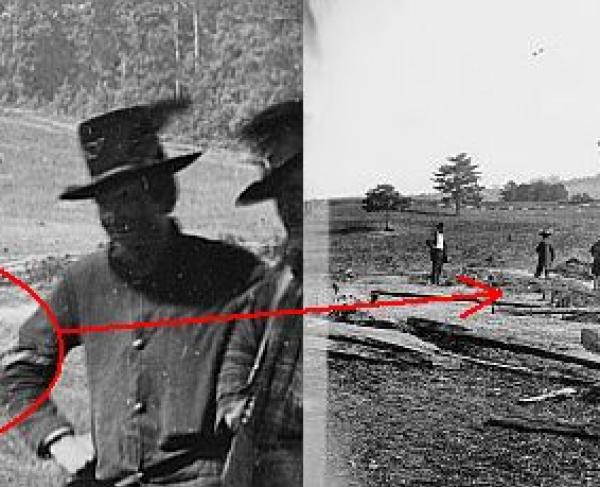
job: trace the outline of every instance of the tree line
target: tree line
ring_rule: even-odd
[[[517,184],[513,181],[509,181],[501,190],[501,197],[504,202],[525,201],[536,201],[540,202],[561,201],[567,201],[569,196],[568,192],[564,184],[560,183],[549,183],[542,181],[537,181],[529,183]]]
[[[242,119],[271,102],[300,97],[302,93],[302,6],[297,0],[104,0],[7,0],[0,5],[0,101],[5,105],[47,109],[57,114],[79,118],[113,108],[179,95],[190,96],[194,102],[194,108],[176,130],[199,142],[230,137]]]
[[[471,157],[466,153],[461,153],[455,156],[447,157],[447,162],[440,165],[433,175],[433,188],[440,193],[442,204],[455,206],[455,215],[459,215],[462,207],[470,205],[480,208],[483,201],[483,193],[484,187],[480,185],[481,173],[478,165],[473,163]],[[569,197],[568,191],[563,183],[552,183],[541,181],[518,184],[511,180],[503,186],[500,193],[501,200],[507,202],[567,202],[575,204],[589,203],[594,200],[586,193],[579,193]],[[389,213],[395,211],[402,211],[408,209],[412,203],[411,198],[402,195],[390,184],[380,184],[369,190],[362,202],[362,208],[368,212],[385,212],[385,229],[390,231],[389,222]]]

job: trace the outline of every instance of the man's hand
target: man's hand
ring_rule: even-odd
[[[86,464],[94,459],[95,454],[91,439],[91,435],[67,435],[62,437],[50,445],[49,450],[52,456],[60,466],[64,468],[68,473],[72,475],[84,468]]]
[[[240,425],[248,420],[252,412],[254,405],[254,397],[246,398],[240,399],[233,403],[228,412],[225,413],[224,420],[231,431],[235,432],[239,429]]]

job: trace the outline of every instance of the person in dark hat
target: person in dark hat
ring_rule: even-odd
[[[253,478],[247,485],[266,487],[294,487],[302,485],[302,316],[292,316],[245,320],[236,323],[226,351],[217,387],[217,417],[235,436],[250,435],[253,439],[254,448],[240,451],[232,449],[230,457],[237,455],[245,458],[233,458],[232,466],[245,462],[251,466],[244,476]],[[273,200],[287,233],[282,259],[263,279],[247,293],[244,311],[251,312],[272,309],[302,309],[303,165],[302,136],[302,101],[290,101],[271,106],[254,117],[242,130],[242,135],[268,163],[264,168],[263,177],[246,188],[238,197],[237,205],[246,205]],[[232,483],[225,478],[225,484]]]
[[[171,215],[178,195],[174,174],[192,163],[200,154],[196,153],[168,159],[156,135],[167,120],[189,104],[183,101],[164,101],[110,112],[79,124],[79,137],[92,180],[86,184],[68,187],[59,197],[65,200],[93,199],[98,206],[100,220],[110,239],[109,247],[86,256],[68,269],[47,300],[62,328],[119,322],[145,322],[168,318],[190,317],[219,312],[251,286],[262,273],[263,265],[248,251],[225,243],[183,234]],[[229,444],[229,436],[215,432],[215,390],[218,368],[231,325],[220,324],[212,326],[159,327],[66,336],[66,353],[80,345],[84,346],[91,407],[91,438],[80,434],[50,400],[17,428],[39,456],[54,459],[73,477],[68,485],[151,485],[220,486],[220,475]],[[57,366],[58,346],[54,331],[42,309],[38,309],[20,328],[17,345],[3,356],[0,378],[0,391],[11,415],[18,414],[46,389]]]
[[[549,229],[544,229],[539,232],[539,235],[543,238],[538,244],[535,249],[538,256],[538,261],[535,273],[535,277],[538,278],[544,273],[545,280],[549,278],[549,272],[555,257],[554,248],[547,239],[553,234]]]

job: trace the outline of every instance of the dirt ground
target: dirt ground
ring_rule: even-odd
[[[329,358],[328,434],[338,447],[328,450],[331,470],[344,471],[360,485],[368,486],[399,485],[430,485],[445,486],[484,485],[538,486],[595,485],[600,481],[598,465],[600,446],[595,441],[566,438],[545,434],[526,434],[482,425],[492,415],[513,415],[526,414],[573,421],[598,423],[600,416],[597,404],[576,399],[522,406],[516,403],[519,398],[532,396],[565,386],[548,380],[526,377],[463,363],[457,368],[438,367],[429,369]],[[494,314],[488,309],[466,320],[459,320],[458,315],[469,303],[447,305],[433,304],[420,307],[391,308],[374,311],[373,316],[403,324],[409,316],[417,316],[465,326],[487,336],[518,341],[590,359],[596,358],[580,346],[580,329],[599,327],[595,323],[566,322],[557,317],[514,317],[498,310]],[[600,380],[600,372],[520,354],[462,346],[457,352],[468,356],[531,368],[539,371],[569,373]],[[434,288],[430,286],[409,284],[397,277],[365,276],[343,284],[342,290],[364,299],[366,289],[383,288],[426,293],[469,292],[463,287]],[[523,299],[524,295],[510,294],[504,298]]]
[[[537,433],[525,433],[483,425],[492,415],[507,416],[529,415],[534,417],[600,424],[599,403],[579,393],[568,399],[521,405],[517,400],[561,388],[566,385],[543,377],[528,377],[468,363],[427,367],[354,358],[337,354],[329,356],[327,402],[328,469],[334,477],[336,472],[354,486],[579,486],[600,484],[600,445],[598,441]],[[502,288],[505,300],[551,306],[550,297],[567,296],[571,306],[599,307],[599,296],[591,290],[589,246],[596,239],[595,228],[600,215],[597,209],[582,211],[566,208],[561,213],[540,211],[520,214],[472,212],[459,218],[442,215],[396,214],[391,233],[378,230],[374,217],[356,209],[330,205],[329,281],[322,278],[320,288],[308,290],[321,303],[334,299],[333,282],[348,299],[369,300],[372,289],[431,294],[469,293],[469,289],[456,283],[455,276],[462,273]],[[489,308],[463,321],[458,316],[470,303],[433,304],[411,307],[384,308],[369,312],[375,319],[391,321],[403,331],[408,317],[414,316],[464,326],[486,336],[525,343],[600,362],[600,358],[580,346],[580,329],[599,327],[596,315],[567,322],[561,315],[515,316],[498,307],[493,314]],[[543,374],[562,373],[600,381],[599,371],[523,354],[464,345],[446,350],[470,357],[529,368]],[[435,221],[444,221],[451,259],[445,270],[446,284],[435,288],[428,283],[429,260],[423,243]],[[544,226],[553,226],[557,262],[550,281],[534,279],[536,232]],[[354,345],[350,351],[381,359],[395,357],[392,352]]]

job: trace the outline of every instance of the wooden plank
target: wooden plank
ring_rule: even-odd
[[[386,364],[406,366],[406,361],[383,357],[376,357],[370,354],[351,351],[329,349],[328,352],[328,357],[350,361],[362,361],[373,364]]]
[[[402,332],[397,330],[371,328],[339,323],[337,322],[330,322],[327,327],[328,335],[329,339],[334,340],[358,343],[376,348],[394,352],[405,356],[409,355],[414,358],[419,357],[422,362],[435,366],[442,366],[456,368],[457,364],[457,359],[439,353],[439,348],[431,343],[422,340],[409,333]]]
[[[378,300],[379,296],[404,297],[433,297],[440,296],[440,294],[433,294],[421,293],[406,291],[391,291],[378,289],[370,291],[371,297],[371,301],[374,302]],[[541,308],[545,306],[537,303],[530,303],[502,300],[495,301],[494,306],[500,306],[522,308]],[[455,301],[472,302],[478,302],[481,300],[477,298],[462,298]]]
[[[403,363],[407,365],[432,367],[433,363],[428,354],[396,344],[385,342],[368,337],[350,336],[339,335],[331,335],[330,339],[343,343],[354,344],[385,351],[395,353],[394,360]],[[330,346],[328,349],[329,353],[333,352]]]
[[[493,338],[479,334],[474,331],[458,325],[450,324],[418,317],[409,317],[407,321],[411,332],[420,338],[429,339],[441,338],[445,340],[467,343],[487,348],[502,349],[517,353],[522,353],[567,363],[577,364],[591,369],[600,370],[600,360],[596,360],[579,357],[549,350],[523,343]]]
[[[547,433],[565,436],[593,439],[600,439],[600,429],[597,425],[589,423],[572,423],[561,420],[541,418],[528,416],[502,417],[494,416],[484,422],[484,426],[496,426],[515,430],[528,433]]]
[[[475,364],[486,368],[490,368],[504,371],[526,376],[539,378],[555,382],[581,386],[592,386],[598,383],[596,380],[583,378],[561,373],[541,371],[534,370],[526,367],[500,363],[466,356],[459,354],[451,354],[455,357],[463,361]]]
[[[566,308],[548,307],[544,307],[546,308],[532,309],[527,311],[515,310],[510,310],[509,313],[516,315],[567,315],[578,314],[582,315],[591,314],[600,314],[600,308]]]
[[[521,404],[534,403],[542,402],[548,400],[560,398],[568,398],[573,396],[578,393],[577,389],[571,387],[567,387],[536,396],[524,398],[519,399],[517,402]]]
[[[438,353],[439,348],[429,342],[424,341],[413,335],[398,330],[373,328],[335,322],[330,322],[327,327],[327,331],[330,338],[337,336],[349,337],[351,336],[378,342],[385,344],[391,348],[406,352],[409,351],[426,354]]]

